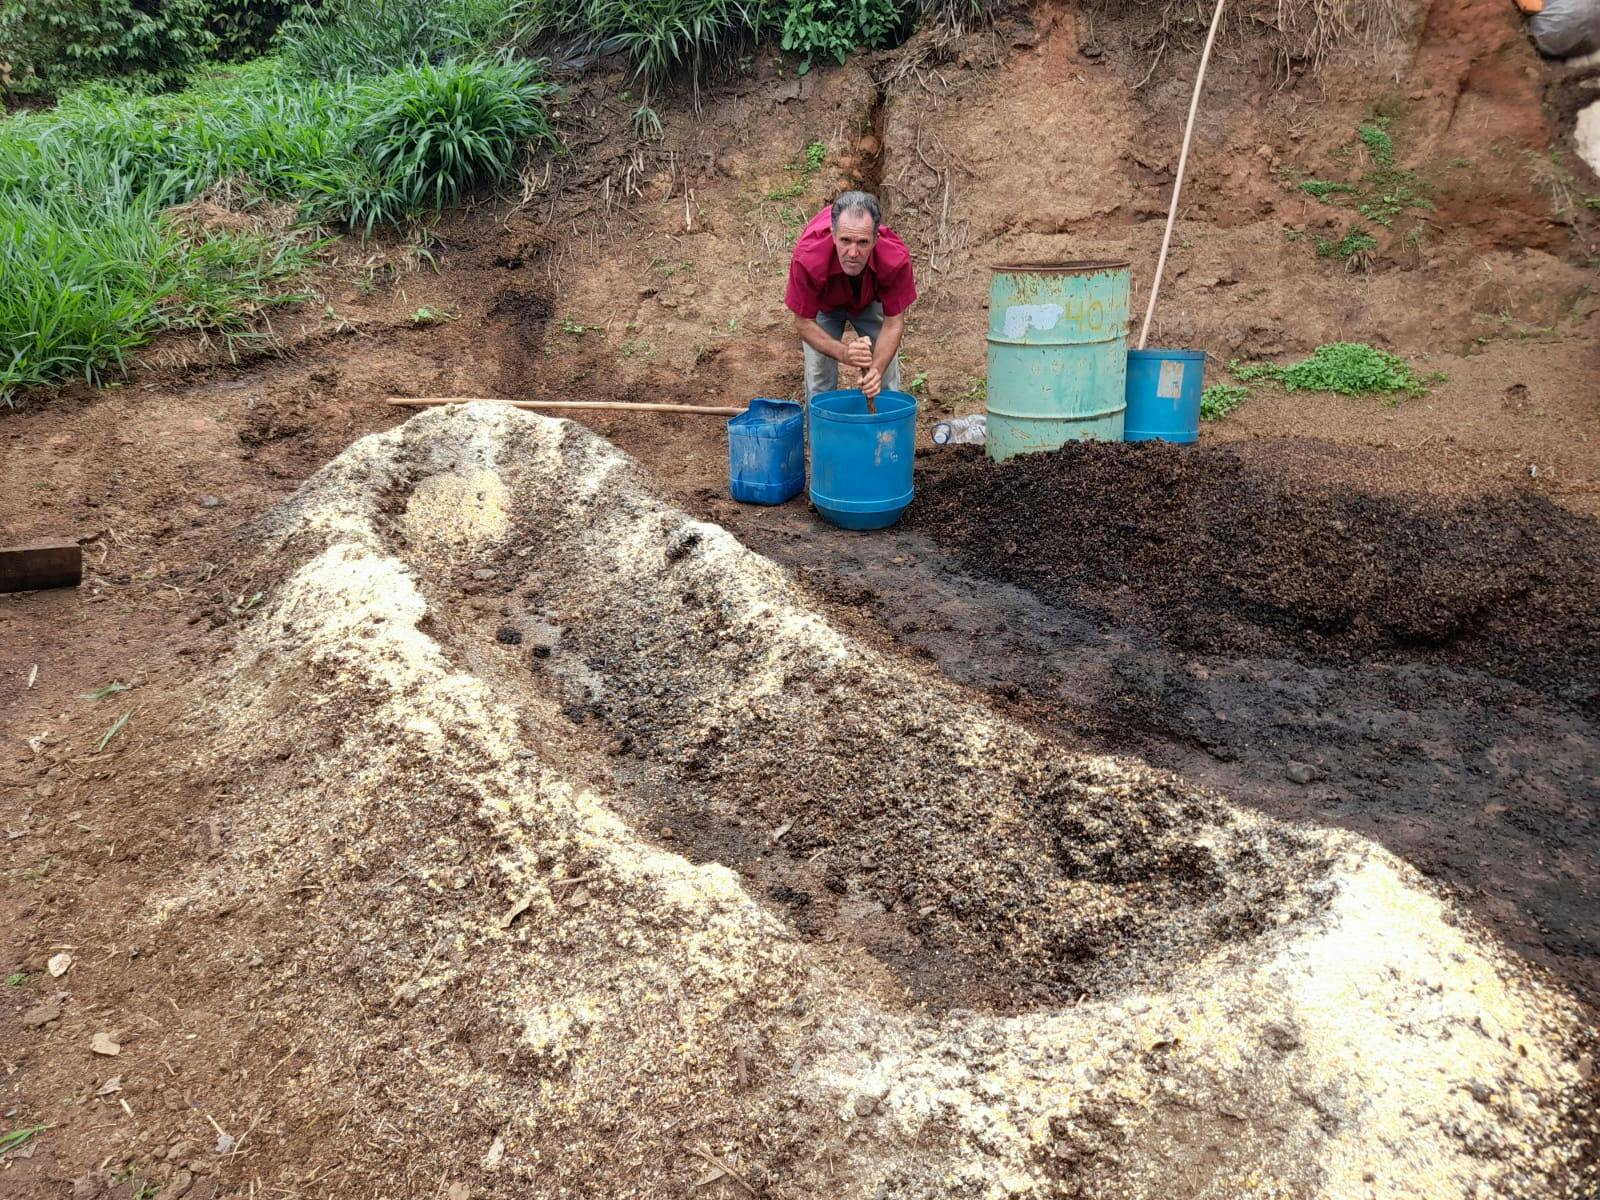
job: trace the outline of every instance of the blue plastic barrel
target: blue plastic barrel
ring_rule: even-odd
[[[824,518],[840,528],[856,530],[880,529],[894,524],[913,500],[914,427],[917,407],[914,397],[901,392],[883,391],[875,399],[876,412],[868,412],[865,396],[858,388],[820,393],[810,400],[811,501]]]
[[[1157,439],[1182,444],[1194,443],[1198,439],[1201,399],[1204,378],[1205,352],[1201,350],[1146,350],[1128,351],[1124,440],[1131,442]]]
[[[1002,461],[1019,454],[1053,450],[1072,440],[1122,441],[1124,433],[1125,381],[1130,280],[1129,263],[1119,260],[1011,264],[992,267],[989,308],[986,449],[993,460]]]
[[[758,398],[752,401],[748,409],[728,421],[730,492],[734,499],[741,502],[771,505],[784,503],[799,493],[805,484],[803,412],[799,404],[789,401]]]

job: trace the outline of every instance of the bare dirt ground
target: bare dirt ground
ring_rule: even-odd
[[[228,663],[283,579],[254,522],[358,437],[401,420],[374,401],[390,393],[726,401],[795,392],[799,364],[778,298],[795,212],[808,216],[844,178],[879,186],[926,270],[906,349],[929,419],[956,410],[981,372],[988,261],[1128,254],[1139,277],[1153,263],[1187,74],[1144,76],[1153,49],[1142,26],[1048,8],[934,53],[916,45],[868,64],[795,79],[764,60],[693,113],[671,113],[661,147],[634,144],[616,85],[575,92],[573,106],[599,132],[524,208],[484,208],[440,228],[437,272],[371,273],[356,249],[323,280],[326,300],[280,326],[289,354],[234,366],[206,347],[164,345],[119,389],[64,388],[0,419],[0,533],[7,542],[57,533],[86,542],[85,587],[0,602],[0,807],[6,839],[3,1127],[54,1126],[0,1172],[16,1196],[257,1195],[441,1195],[474,1180],[500,1115],[479,1114],[470,1154],[450,1145],[464,1118],[396,1093],[426,1025],[347,1009],[347,1059],[311,1058],[282,998],[308,996],[283,929],[330,930],[315,970],[340,975],[333,933],[357,920],[283,852],[279,896],[240,913],[218,899],[149,936],[148,901],[248,867],[244,800],[270,771],[249,750],[197,772],[197,687]],[[728,502],[720,421],[600,415],[585,423],[641,461],[662,493],[782,565],[839,627],[893,658],[920,658],[1006,716],[1075,748],[1135,755],[1273,817],[1365,833],[1423,871],[1513,950],[1591,1006],[1600,1003],[1600,737],[1593,710],[1593,518],[1600,509],[1600,314],[1591,295],[1595,231],[1543,100],[1568,86],[1520,41],[1509,4],[1425,5],[1393,86],[1346,66],[1267,92],[1244,52],[1224,53],[1157,341],[1241,355],[1295,353],[1337,336],[1388,344],[1448,378],[1404,405],[1263,393],[1207,434],[1193,468],[1207,496],[1242,478],[1280,515],[1315,523],[1344,517],[1283,502],[1307,482],[1363,512],[1376,544],[1446,547],[1458,533],[1485,568],[1488,616],[1422,648],[1415,634],[1304,644],[1305,596],[1271,596],[1278,623],[1214,590],[1169,597],[1171,563],[1129,553],[1057,582],[1017,568],[963,482],[960,457],[925,456],[912,522],[872,539],[829,531],[798,503],[766,512]],[[879,998],[909,987],[919,1004],[997,1009],[1043,1002],[1051,980],[862,908],[840,911],[827,877],[763,852],[772,827],[696,822],[687,769],[638,820],[695,861],[727,862],[802,941],[848,933],[881,968]],[[1317,174],[1377,101],[1396,106],[1396,146],[1434,184],[1433,232],[1352,273],[1283,235],[1331,218],[1293,187],[1293,172]],[[1160,510],[1133,521],[1112,483],[1166,478],[1120,451],[1074,516],[1127,551],[1165,528]],[[690,1147],[639,1177],[639,1195],[734,1193]],[[581,706],[566,715],[574,763],[636,735]],[[456,580],[485,629],[501,624],[510,581]],[[391,1126],[408,1101],[439,1119],[438,1139],[410,1143]],[[497,1051],[470,1023],[447,1031],[482,1071]],[[916,854],[896,852],[882,887],[917,887]],[[1504,613],[1507,602],[1567,622],[1529,632]],[[811,139],[828,143],[829,167],[815,176],[795,169]],[[759,1076],[763,1051],[745,1048],[725,1070]],[[114,1058],[89,1049],[99,1031],[123,1047]],[[1019,129],[1050,153],[1017,156]],[[413,326],[423,305],[458,319]],[[1459,619],[1458,590],[1432,616]],[[1205,511],[1221,535],[1247,535]]]

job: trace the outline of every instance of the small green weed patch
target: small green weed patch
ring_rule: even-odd
[[[1317,237],[1314,244],[1319,257],[1337,259],[1354,268],[1367,266],[1382,244],[1370,227],[1390,229],[1414,212],[1434,210],[1427,186],[1415,171],[1399,169],[1394,163],[1394,143],[1387,117],[1376,117],[1358,127],[1356,142],[1345,146],[1333,155],[1337,161],[1350,163],[1356,156],[1355,146],[1364,147],[1369,167],[1356,178],[1348,180],[1306,179],[1299,183],[1300,190],[1327,205],[1352,209],[1356,217],[1336,236]],[[1415,223],[1401,233],[1400,244],[1413,249],[1421,245],[1424,226]]]
[[[1389,123],[1388,119],[1380,117],[1358,127],[1358,136],[1367,149],[1373,160],[1380,167],[1392,166],[1393,160],[1393,141],[1388,129]]]
[[[1353,227],[1341,239],[1335,240],[1320,237],[1316,239],[1316,252],[1319,257],[1336,258],[1348,263],[1377,249],[1379,242],[1358,225]]]
[[[1265,363],[1245,364],[1230,362],[1229,369],[1236,378],[1247,383],[1258,380],[1278,383],[1287,392],[1306,391],[1331,392],[1349,396],[1384,395],[1397,399],[1426,393],[1426,382],[1402,358],[1365,344],[1340,342],[1319,346],[1307,360],[1285,366]]]
[[[1217,383],[1204,388],[1201,395],[1200,416],[1201,421],[1209,421],[1221,419],[1249,398],[1250,392],[1247,387],[1235,384]]]
[[[1354,193],[1358,190],[1354,185],[1346,183],[1313,179],[1303,181],[1300,186],[1303,191],[1317,199],[1324,200],[1333,195]]]

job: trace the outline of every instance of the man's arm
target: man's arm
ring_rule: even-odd
[[[887,369],[897,352],[904,333],[905,317],[903,312],[884,317],[880,333],[873,349],[871,368],[881,376]]]
[[[833,337],[824,330],[814,318],[807,318],[795,315],[795,328],[802,341],[816,351],[843,364],[866,368],[869,364],[865,351],[853,351],[854,343],[847,343]]]

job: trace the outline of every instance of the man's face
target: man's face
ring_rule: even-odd
[[[833,239],[838,257],[845,274],[853,277],[860,275],[867,265],[878,235],[873,219],[869,213],[852,211],[840,215],[833,230]]]

